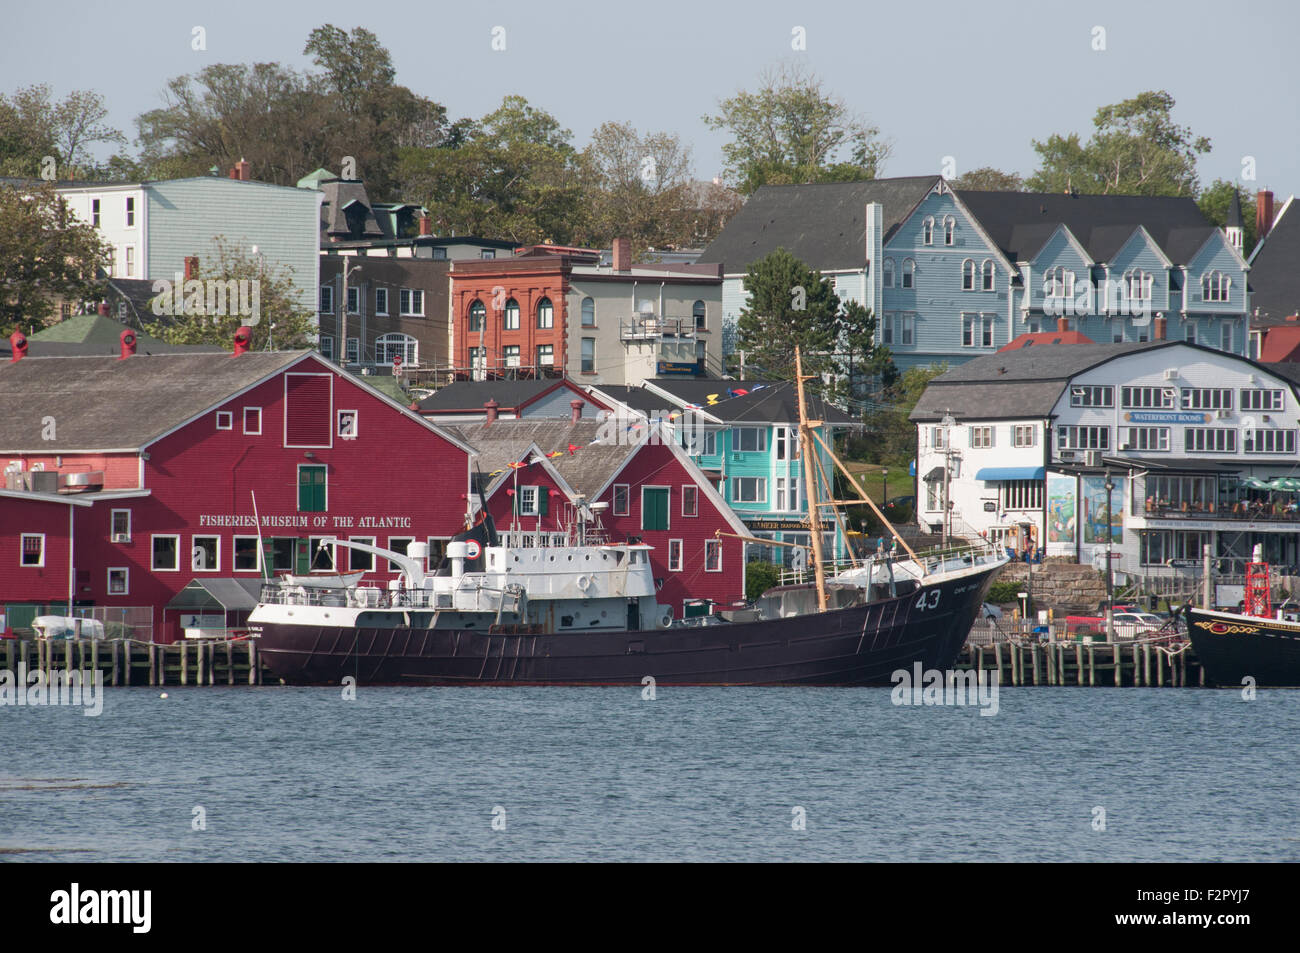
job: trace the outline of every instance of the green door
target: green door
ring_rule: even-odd
[[[326,508],[326,466],[299,466],[298,499],[298,510],[304,512],[324,512]]]
[[[669,526],[669,488],[660,488],[649,487],[643,488],[642,501],[642,530],[667,530]]]

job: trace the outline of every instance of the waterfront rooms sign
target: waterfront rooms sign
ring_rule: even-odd
[[[267,514],[261,516],[261,529],[343,529],[347,530],[366,529],[411,529],[411,516],[401,516],[302,514],[285,515]],[[256,529],[258,525],[254,515],[204,514],[199,516],[199,527],[204,528],[226,527]]]

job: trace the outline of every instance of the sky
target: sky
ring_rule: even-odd
[[[136,115],[161,105],[167,79],[216,63],[277,61],[306,70],[312,66],[301,52],[311,28],[325,23],[370,29],[391,52],[399,83],[446,106],[452,118],[483,116],[512,93],[555,115],[581,148],[599,123],[626,120],[643,132],[674,131],[692,151],[697,178],[722,174],[725,133],[708,129],[701,117],[716,112],[720,98],[754,87],[762,69],[791,60],[805,65],[894,144],[881,176],[941,173],[990,166],[1027,175],[1038,167],[1031,140],[1073,132],[1089,137],[1096,109],[1156,88],[1175,96],[1174,121],[1210,138],[1214,150],[1198,163],[1202,185],[1220,177],[1286,197],[1300,187],[1300,75],[1288,54],[1300,22],[1300,3],[1196,0],[1067,3],[1000,0],[890,4],[775,0],[626,2],[367,2],[326,0],[222,3],[167,0],[41,3],[9,1],[5,19],[11,31],[0,68],[0,93],[48,82],[58,95],[91,87],[107,98],[111,122],[133,139]],[[194,28],[202,28],[206,50],[193,49]],[[794,50],[800,27],[806,49]]]

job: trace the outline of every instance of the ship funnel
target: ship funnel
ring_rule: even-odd
[[[447,556],[451,561],[451,574],[454,578],[464,574],[464,564],[468,554],[468,544],[464,541],[453,541],[448,543],[446,551]]]

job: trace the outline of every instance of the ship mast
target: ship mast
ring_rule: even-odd
[[[795,348],[800,443],[804,464],[804,476],[809,515],[811,543],[819,611],[826,611],[827,605],[823,559],[821,522],[819,512],[818,488],[813,457],[815,450],[812,438],[813,424],[807,417],[802,369],[800,348]]]

